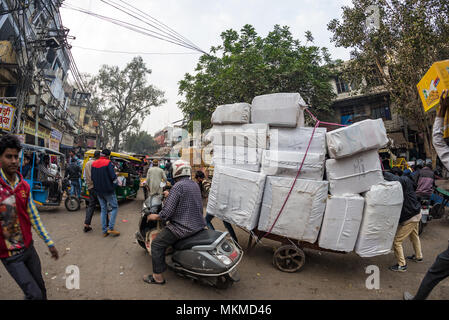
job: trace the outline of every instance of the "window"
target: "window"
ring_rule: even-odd
[[[353,106],[350,106],[346,107],[342,107],[340,111],[341,119],[341,124],[345,125],[349,125],[353,123],[354,115],[355,113],[354,108]]]
[[[349,92],[350,92],[350,86],[340,77],[336,77],[335,80],[337,88],[338,95],[339,94]]]
[[[371,108],[372,118],[376,119],[381,118],[384,120],[392,120],[390,108],[388,105],[383,105],[383,106]]]

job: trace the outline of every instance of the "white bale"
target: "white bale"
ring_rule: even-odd
[[[209,193],[208,205],[206,211],[211,214],[223,220],[249,230],[253,230],[258,224],[260,209],[266,176],[263,174],[228,167],[218,166],[214,168],[214,174],[211,187]]]
[[[362,257],[373,257],[390,253],[393,242],[398,226],[403,203],[403,193],[401,183],[396,181],[390,182],[385,181],[375,185],[364,195],[365,203],[363,217],[357,241],[355,247],[355,252]]]
[[[365,200],[359,195],[349,195],[345,196],[329,196],[327,200],[326,208],[319,237],[319,246],[322,248],[338,251],[349,252],[353,251],[356,243],[362,219]]]
[[[306,105],[299,93],[277,93],[273,94],[269,94],[255,97],[252,102],[251,115],[251,123],[265,123],[271,126],[286,127],[297,127],[298,125],[304,125],[304,108]]]
[[[283,236],[312,243],[316,242],[320,229],[325,208],[328,191],[328,181],[318,181],[298,179],[295,186],[279,218],[271,231],[272,234]],[[293,183],[294,178],[267,176],[262,205],[258,227],[258,230],[265,231],[269,231],[275,220],[282,206]]]
[[[329,182],[329,192],[333,195],[356,194],[366,192],[374,185],[384,180],[379,157],[377,150],[370,150],[342,159],[330,159],[326,160],[326,169],[327,179]]]
[[[233,104],[220,105],[216,109],[212,115],[211,119],[211,123],[219,125],[230,124],[246,124],[250,122],[251,109],[251,105],[247,103],[237,103]]]
[[[334,159],[340,159],[346,157],[368,150],[379,149],[388,144],[388,140],[386,130],[382,119],[377,119],[375,120],[365,120],[351,125],[347,127],[341,128],[327,133],[326,136],[329,156]]]
[[[222,146],[235,146],[242,147],[266,149],[268,145],[268,124],[244,124],[242,125],[214,125],[206,134],[204,138],[206,142],[210,142],[215,146],[219,145]]]
[[[313,137],[309,148],[309,152],[326,154],[326,128],[316,128],[314,133],[314,127],[299,127],[295,128],[270,128],[269,133],[269,150],[296,151],[306,152],[306,151],[313,133]]]
[[[263,149],[255,148],[238,147],[230,146],[223,146],[217,145],[213,147],[213,152],[212,165],[216,166],[217,165],[230,167],[257,172],[260,171],[262,159]]]
[[[305,154],[304,152],[286,151],[264,150],[262,160],[262,172],[271,176],[288,176],[295,177],[300,167],[303,159],[305,160],[298,178],[302,179],[319,180],[323,180],[325,155],[324,153],[311,153],[310,151],[304,159]]]

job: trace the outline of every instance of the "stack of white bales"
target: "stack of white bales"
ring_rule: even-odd
[[[388,140],[382,119],[361,121],[350,126],[326,133],[326,137],[329,154],[332,159],[326,160],[326,171],[330,191],[319,239],[319,246],[323,248],[349,252],[353,250],[362,257],[369,257],[389,253],[397,227],[403,201],[402,188],[399,182],[386,182],[383,178],[378,149],[386,145]]]
[[[317,240],[325,208],[325,204],[328,192],[328,181],[323,181],[324,171],[324,164],[326,152],[325,128],[317,128],[303,127],[304,119],[302,107],[299,108],[300,114],[299,118],[295,118],[294,114],[282,113],[276,110],[281,106],[291,106],[292,110],[304,105],[300,95],[296,94],[279,94],[256,97],[252,103],[252,111],[253,117],[270,125],[269,139],[270,143],[269,148],[263,152],[262,170],[267,176],[258,226],[259,231],[269,231],[273,234],[284,236],[313,243]],[[302,163],[302,168],[287,202],[279,216],[280,211],[294,182]],[[279,117],[285,117],[285,121],[279,121]],[[264,110],[273,110],[268,113]],[[309,149],[306,155],[308,145]]]

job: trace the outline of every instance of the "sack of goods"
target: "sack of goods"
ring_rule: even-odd
[[[251,110],[251,105],[247,103],[236,103],[234,104],[230,104],[218,106],[212,115],[211,122],[213,124],[221,125],[226,124],[247,124],[250,122]]]
[[[328,159],[326,162],[326,169],[327,177],[330,183],[329,190],[332,195],[338,195],[362,193],[370,190],[371,186],[376,184],[384,180],[378,152],[377,150],[369,150],[350,157],[337,160],[335,159]]]
[[[401,183],[396,181],[392,182],[386,181],[373,186],[365,195],[365,204],[362,221],[357,241],[355,247],[355,252],[362,257],[371,257],[390,253],[395,235],[397,230],[401,213],[403,202],[403,193]]]
[[[374,120],[365,120],[351,125],[347,127],[341,128],[327,133],[326,136],[329,155],[332,159],[339,159],[357,154],[366,150],[379,149],[388,144],[389,140],[388,140],[384,124],[382,119],[378,119]]]
[[[270,233],[313,243],[317,240],[321,225],[325,208],[328,191],[328,182],[297,179],[292,192],[283,210],[276,223],[274,223],[282,207],[293,183],[294,178],[268,176],[266,181],[258,229],[262,231],[269,231],[274,224],[274,226]]]
[[[325,154],[313,153],[307,153],[292,151],[287,151],[263,150],[262,167],[262,172],[267,175],[274,176],[288,176],[295,177],[302,164],[301,171],[298,178],[302,179],[319,180],[323,180],[324,168]]]
[[[215,146],[231,146],[252,148],[267,149],[268,141],[268,124],[245,124],[243,125],[214,125],[205,136],[205,141],[210,142]]]
[[[353,251],[356,242],[362,219],[363,211],[365,202],[364,198],[359,195],[347,195],[343,196],[329,196],[327,200],[325,213],[319,237],[319,246],[322,248],[338,251],[349,252]]]
[[[209,193],[209,198],[206,211],[211,214],[223,220],[241,227],[248,230],[252,230],[258,225],[260,206],[266,177],[264,174],[233,168],[221,166],[214,167],[214,173],[211,187]]]
[[[214,147],[212,165],[217,166],[225,166],[247,170],[256,172],[260,172],[260,168],[262,159],[263,149],[255,148],[250,148],[238,146],[237,147],[231,146],[222,146],[218,145]]]
[[[251,123],[265,123],[271,126],[284,127],[291,127],[304,126],[304,111],[303,109],[306,105],[299,93],[277,93],[273,94],[269,94],[255,97],[252,102],[251,115]]]
[[[269,150],[306,152],[308,145],[309,147],[308,152],[326,155],[326,128],[299,127],[293,128],[269,128]],[[313,133],[313,139],[311,139]]]

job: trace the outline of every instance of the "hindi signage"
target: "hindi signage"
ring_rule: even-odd
[[[4,130],[11,131],[12,126],[14,117],[15,109],[16,108],[11,105],[3,103],[0,103],[0,128]]]

